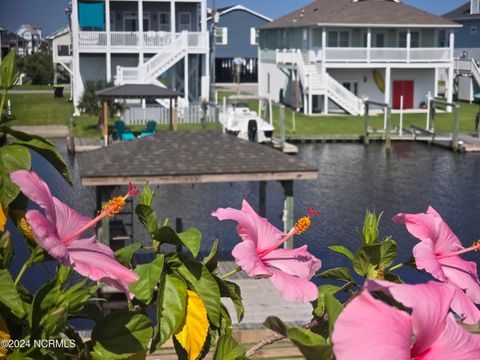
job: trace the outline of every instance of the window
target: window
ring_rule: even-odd
[[[123,21],[124,25],[124,31],[138,31],[138,17],[136,12],[126,12],[128,13],[124,13]]]
[[[70,56],[71,54],[70,50],[70,46],[68,45],[58,45],[57,49],[58,55],[59,56]]]
[[[374,37],[374,42],[373,46],[375,47],[379,47],[381,48],[385,46],[384,37],[384,33],[376,33]]]
[[[349,31],[329,31],[328,33],[328,37],[327,41],[328,47],[348,47],[349,45],[350,39],[350,35]]]
[[[116,31],[115,26],[115,13],[114,11],[110,11],[110,31]]]
[[[420,45],[420,35],[419,31],[411,31],[410,43],[410,47],[414,48],[418,48]],[[398,37],[398,46],[403,48],[407,47],[407,31],[400,31]]]
[[[180,12],[179,15],[179,31],[191,31],[191,14],[187,12]]]
[[[143,31],[149,31],[151,30],[150,25],[150,14],[151,13],[147,12],[143,14]]]
[[[215,30],[215,44],[220,45],[227,45],[228,43],[228,28],[224,27],[216,27]]]
[[[470,26],[470,34],[476,34],[478,33],[478,29],[477,26]]]
[[[250,28],[250,41],[251,45],[258,45],[259,43],[259,29],[254,28]]]
[[[171,31],[170,18],[170,14],[166,12],[160,12],[158,15],[158,25],[159,31]]]

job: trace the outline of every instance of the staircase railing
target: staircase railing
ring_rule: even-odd
[[[340,104],[338,105],[345,106],[351,112],[355,114],[361,114],[363,104],[362,100],[355,95],[327,73],[326,76],[326,85],[327,89],[331,95],[334,100]]]
[[[183,32],[179,34],[176,34],[169,47],[163,51],[158,53],[153,57],[143,64],[145,68],[147,74],[152,74],[156,72],[171,56],[185,50],[188,46],[188,32]]]
[[[479,86],[480,86],[480,70],[474,58],[472,58],[471,61],[472,62],[471,69],[472,74],[476,81]]]

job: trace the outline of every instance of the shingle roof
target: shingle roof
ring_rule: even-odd
[[[317,169],[279,151],[267,146],[239,139],[230,135],[213,132],[162,132],[149,137],[115,144],[95,151],[79,154],[78,159],[78,166],[82,183],[90,185],[122,185],[134,180],[138,183],[148,181],[152,183],[171,183],[220,182],[266,180],[261,176],[266,176],[270,180],[290,180],[316,177]]]
[[[183,94],[169,89],[150,84],[127,84],[100,90],[95,93],[100,97],[119,98],[174,98],[183,96]]]
[[[460,20],[473,19],[480,18],[480,14],[470,14],[470,2],[467,2],[467,3],[443,15],[444,17],[449,19],[452,20]]]
[[[388,0],[365,0],[361,1],[343,0],[317,0],[301,9],[297,10],[264,26],[263,29],[323,25],[375,26],[404,26],[413,25],[416,27],[455,27],[459,25],[449,20],[426,12],[399,2]]]

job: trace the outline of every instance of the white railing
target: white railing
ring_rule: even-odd
[[[472,74],[474,77],[477,83],[477,85],[480,85],[480,70],[475,60],[472,58],[471,62],[472,64]]]
[[[174,39],[172,39],[172,33],[168,32],[155,32],[151,31],[142,33],[138,32],[119,32],[117,31],[108,33],[95,31],[79,31],[79,47],[82,49],[95,49],[107,47],[107,33],[110,37],[110,46],[113,48],[130,48],[143,46],[148,49],[161,49],[171,46]],[[184,32],[186,37],[186,46],[196,51],[207,51],[209,47],[209,39],[208,32]],[[173,37],[177,37],[182,33],[176,33]]]
[[[277,50],[276,53],[276,60],[277,64],[279,63],[296,65],[298,60],[298,52],[301,50],[293,49],[285,49],[283,50]]]
[[[458,71],[472,72],[472,60],[474,59],[455,59],[455,70]]]
[[[158,68],[162,66],[165,62],[169,60],[169,57],[174,56],[176,53],[181,52],[187,47],[187,33],[182,33],[174,35],[175,37],[168,48],[163,52],[157,54],[149,60],[143,65],[147,74],[151,74],[157,71]]]
[[[107,45],[107,36],[106,32],[88,31],[82,31],[80,32],[79,33],[79,46],[82,47],[106,47]]]
[[[337,102],[342,106],[349,110],[352,114],[359,115],[361,114],[363,104],[361,99],[356,96],[337,81],[326,72],[326,83],[329,94]]]
[[[159,106],[154,106],[150,105],[144,109],[140,106],[131,106],[124,111],[123,118],[124,122],[128,125],[144,125],[149,121],[154,121],[160,125],[170,125],[170,109]],[[200,104],[191,104],[187,107],[179,108],[177,114],[177,124],[201,124],[203,120],[203,111]],[[213,108],[209,107],[207,112],[206,123],[215,123],[215,112]]]
[[[375,48],[357,47],[339,48],[335,47],[317,51],[310,51],[309,61],[323,61],[323,51],[325,51],[325,58],[327,62],[415,62],[449,62],[451,58],[451,52],[450,48],[399,48],[393,47]]]
[[[116,83],[117,85],[128,84],[142,83],[146,82],[145,76],[144,69],[140,67],[123,67],[117,66]]]

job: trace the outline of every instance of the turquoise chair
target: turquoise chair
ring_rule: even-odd
[[[157,125],[155,121],[148,121],[146,125],[146,128],[141,131],[140,137],[144,137],[154,135],[156,131],[156,125]]]
[[[115,127],[117,135],[117,138],[121,140],[122,141],[132,140],[136,138],[134,134],[130,131],[125,130],[125,123],[122,121],[120,120],[115,122]]]

